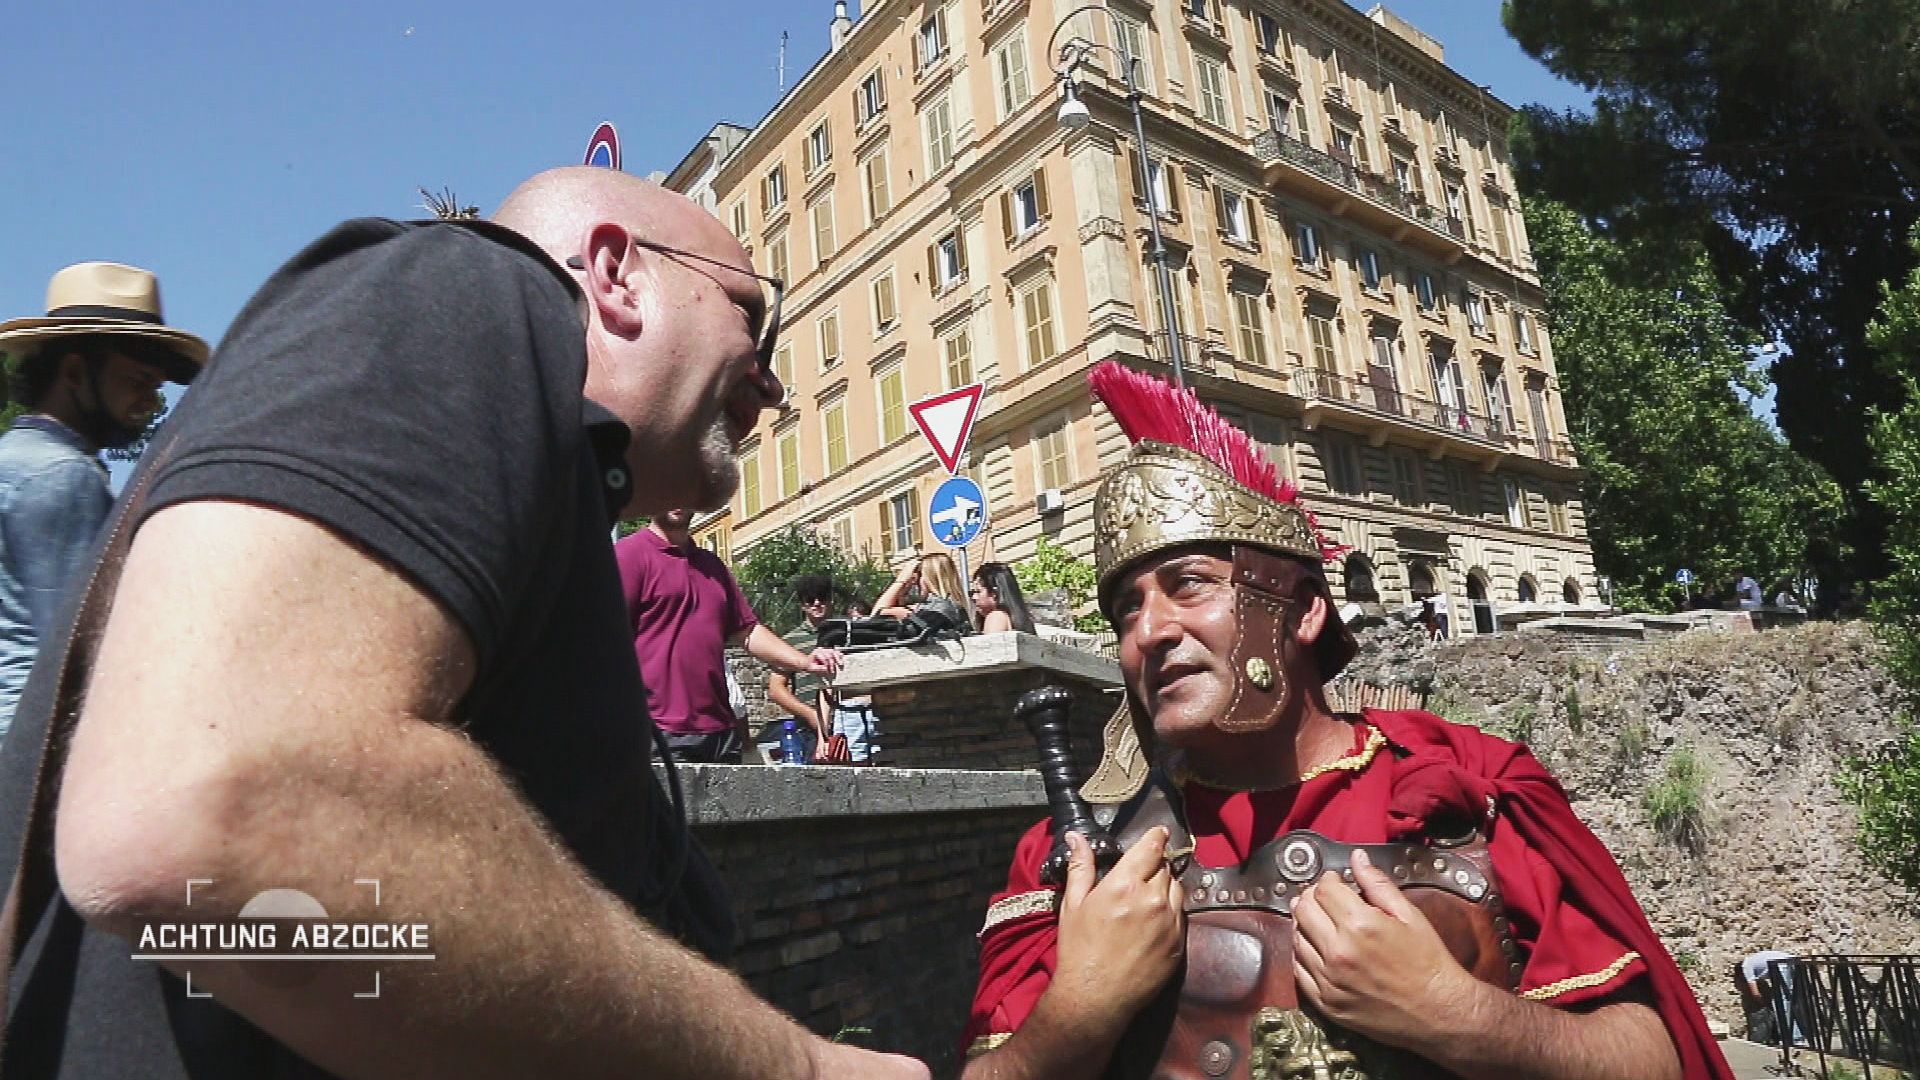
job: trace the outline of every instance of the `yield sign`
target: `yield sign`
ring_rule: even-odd
[[[931,445],[938,459],[950,474],[958,473],[965,448],[977,415],[983,391],[983,384],[975,383],[911,403],[908,409],[919,428]]]

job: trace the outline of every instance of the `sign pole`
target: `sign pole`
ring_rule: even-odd
[[[967,604],[971,608],[971,593],[972,583],[969,571],[967,549],[964,545],[956,549],[959,573],[963,587],[968,591],[969,597]],[[968,613],[971,621],[971,612]]]

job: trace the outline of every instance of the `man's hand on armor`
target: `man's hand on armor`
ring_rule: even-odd
[[[1181,887],[1166,863],[1167,829],[1153,828],[1100,879],[1089,843],[1077,833],[1069,833],[1070,862],[1059,910],[1058,966],[1048,994],[1061,996],[1060,1005],[1071,1009],[1080,1020],[1112,1027],[1114,1035],[1157,994],[1176,969],[1184,952],[1184,916]]]
[[[1452,1012],[1473,1000],[1473,978],[1456,961],[1424,915],[1409,902],[1392,880],[1356,849],[1352,865],[1359,893],[1330,872],[1303,893],[1295,907],[1294,965],[1299,996],[1327,1018],[1354,1031],[1392,1045],[1403,1046],[1417,1036],[1449,1024]]]

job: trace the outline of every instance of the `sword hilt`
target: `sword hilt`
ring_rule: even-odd
[[[1040,771],[1048,797],[1055,843],[1041,869],[1041,883],[1051,886],[1064,885],[1069,857],[1066,835],[1071,832],[1081,833],[1091,845],[1098,870],[1103,873],[1121,856],[1121,850],[1094,816],[1079,792],[1080,782],[1072,755],[1068,721],[1072,692],[1057,686],[1046,686],[1025,693],[1016,702],[1014,713],[1031,731],[1039,751]]]

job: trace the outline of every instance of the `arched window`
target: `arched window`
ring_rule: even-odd
[[[1533,603],[1537,598],[1537,585],[1531,575],[1524,575],[1519,578],[1517,585],[1517,598],[1520,603]]]
[[[1348,555],[1344,565],[1344,578],[1346,599],[1351,602],[1377,602],[1379,598],[1375,584],[1372,566],[1364,555],[1357,553]]]
[[[1581,589],[1577,578],[1569,576],[1563,583],[1563,599],[1566,604],[1576,605],[1581,602]]]
[[[1412,599],[1419,600],[1438,592],[1432,570],[1426,561],[1417,559],[1408,564],[1408,586]]]
[[[1484,570],[1476,568],[1469,573],[1467,580],[1467,593],[1472,608],[1475,634],[1491,634],[1495,632],[1496,624],[1488,589],[1487,577]]]

